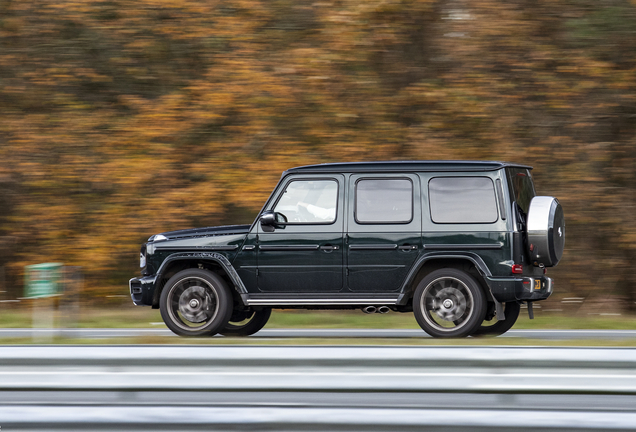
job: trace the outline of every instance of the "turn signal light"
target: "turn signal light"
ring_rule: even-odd
[[[518,264],[514,264],[513,266],[512,264],[512,273],[515,274],[522,274],[523,272],[523,265]]]

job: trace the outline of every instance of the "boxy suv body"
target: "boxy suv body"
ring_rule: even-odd
[[[556,198],[536,196],[529,166],[508,163],[477,161],[396,161],[384,162],[322,164],[286,170],[253,224],[184,230],[153,235],[141,249],[141,277],[130,279],[129,287],[134,304],[159,308],[167,327],[181,336],[253,334],[265,325],[273,308],[328,309],[361,309],[366,312],[413,312],[420,326],[433,337],[462,337],[472,335],[496,335],[505,332],[515,323],[522,303],[527,303],[531,314],[533,302],[548,298],[553,289],[553,281],[545,275],[546,268],[557,264],[563,252],[565,233],[563,211]]]

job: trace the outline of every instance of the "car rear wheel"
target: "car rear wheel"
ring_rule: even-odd
[[[244,311],[235,311],[229,321],[219,333],[225,336],[249,336],[259,331],[265,326],[271,315],[271,308],[265,308],[260,310]]]
[[[206,270],[198,269],[186,269],[174,275],[166,284],[161,294],[160,303],[160,311],[163,319],[168,328],[178,335],[183,336],[207,336],[216,334],[227,324],[232,312],[232,297],[226,284],[219,276]]]
[[[432,272],[421,281],[415,291],[413,301],[413,308],[415,317],[423,330],[433,337],[444,338],[454,338],[465,337],[473,333],[483,320],[486,312],[486,303],[484,295],[477,281],[467,273],[456,269],[444,268]]]
[[[503,305],[504,309],[505,319],[500,321],[495,317],[489,321],[484,320],[480,326],[475,331],[471,336],[498,336],[506,332],[515,324],[520,312],[520,304],[516,302],[508,302]]]

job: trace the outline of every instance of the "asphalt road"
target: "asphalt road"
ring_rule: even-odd
[[[269,329],[265,328],[249,338],[266,339],[303,338],[378,338],[397,339],[430,338],[424,331],[416,329]],[[54,335],[75,338],[109,338],[151,336],[177,336],[169,330],[162,326],[157,328],[141,329],[101,329],[97,328],[83,329],[41,329],[19,328],[14,329],[6,328],[0,329],[0,338],[27,338],[32,336],[45,337]],[[621,340],[636,339],[636,330],[516,330],[512,329],[498,338],[521,338],[543,340]]]

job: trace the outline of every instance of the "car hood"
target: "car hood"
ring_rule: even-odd
[[[148,241],[152,242],[156,237],[160,235],[164,237],[168,240],[176,240],[192,238],[227,235],[248,234],[251,225],[230,225],[228,226],[211,227],[201,228],[189,229],[166,232],[150,237]]]

